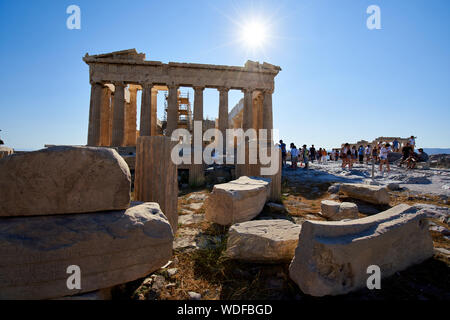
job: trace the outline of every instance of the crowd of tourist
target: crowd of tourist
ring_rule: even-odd
[[[328,161],[342,161],[342,169],[347,167],[351,170],[355,163],[370,165],[368,163],[379,164],[379,171],[382,173],[384,166],[389,173],[390,169],[389,156],[390,152],[402,153],[402,157],[399,166],[406,164],[407,169],[413,169],[420,162],[427,162],[429,158],[427,154],[420,148],[415,153],[416,137],[411,136],[405,146],[401,148],[398,140],[396,138],[391,144],[387,142],[379,142],[376,146],[369,145],[351,146],[346,142],[341,149],[333,149],[330,153],[324,148],[316,149],[314,145],[309,148],[304,144],[300,149],[293,143],[290,144],[291,168],[296,170],[299,166],[308,169],[309,162],[313,163],[315,161],[320,164],[324,164]],[[286,159],[288,153],[285,142],[281,139],[278,144],[281,150],[283,167],[287,167]]]

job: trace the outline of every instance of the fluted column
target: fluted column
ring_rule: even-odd
[[[250,164],[250,153],[255,154],[257,161],[259,161],[257,152],[258,150],[257,145],[257,141],[252,141],[252,143],[246,138],[244,142],[245,146],[245,164],[236,164],[236,177],[245,176],[259,176],[259,164]],[[243,130],[246,131],[249,129],[255,129],[255,126],[253,112],[253,93],[254,89],[250,88],[243,89],[244,95],[244,99],[243,122]],[[251,146],[255,144],[256,142],[256,148],[250,149]]]
[[[150,124],[151,130],[151,136],[153,136],[158,135],[157,124],[157,97],[158,91],[156,88],[152,88],[151,93],[151,119]]]
[[[273,129],[273,117],[272,98],[273,90],[264,90],[263,93],[263,115],[262,128],[265,129]]]
[[[151,94],[153,85],[150,83],[144,83],[142,86],[141,108],[140,119],[140,136],[150,136],[151,134]]]
[[[204,171],[203,159],[202,155],[203,149],[203,144],[202,140],[203,134],[203,95],[204,87],[194,87],[194,127],[193,136],[192,140],[193,146],[192,158],[189,175],[189,182],[191,186],[203,185],[205,180]],[[199,127],[195,127],[197,126],[195,122],[199,122]],[[197,159],[194,158],[197,153]],[[194,129],[199,128],[198,131]],[[196,162],[202,162],[200,163],[194,163]]]
[[[223,153],[225,156],[227,142],[226,139],[226,129],[228,129],[228,94],[229,88],[223,87],[222,87],[218,89],[220,94],[219,95],[219,110],[218,129],[222,134],[224,146],[223,144]]]
[[[131,84],[129,88],[130,96],[130,102],[126,104],[125,121],[125,140],[124,144],[127,146],[136,146],[136,134],[137,112],[137,87]]]
[[[157,202],[160,206],[164,214],[168,219],[175,235],[178,223],[178,212],[177,208],[178,196],[177,167],[171,160],[171,151],[175,146],[177,142],[172,140],[168,137],[162,136],[143,136],[138,138],[136,151],[135,186],[134,196],[136,201],[151,202]]]
[[[253,128],[253,104],[252,99],[253,89],[249,88],[247,88],[243,90],[244,94],[244,100],[243,121],[243,127],[244,131],[248,129]]]
[[[125,117],[125,101],[124,94],[125,84],[122,82],[114,83],[115,87],[114,102],[113,118],[112,137],[112,146],[123,146],[124,142]]]
[[[110,124],[112,116],[111,111],[111,90],[105,86],[102,90],[101,114],[101,135],[100,142],[101,146],[110,146],[111,138]]]
[[[92,83],[91,86],[90,109],[89,114],[88,139],[87,144],[90,146],[100,146],[101,121],[101,111],[102,89],[102,84],[98,83]]]
[[[168,98],[167,119],[166,136],[170,137],[173,131],[177,129],[178,123],[178,86],[176,85],[168,85],[169,91]]]

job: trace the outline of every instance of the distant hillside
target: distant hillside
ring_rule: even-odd
[[[423,148],[426,153],[430,155],[437,154],[450,154],[450,148]]]

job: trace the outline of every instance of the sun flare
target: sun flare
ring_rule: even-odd
[[[243,43],[252,48],[261,47],[263,46],[266,40],[267,36],[267,32],[265,28],[264,24],[257,21],[253,21],[249,23],[242,26],[242,33],[241,35]]]

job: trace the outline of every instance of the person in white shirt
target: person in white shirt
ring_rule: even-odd
[[[386,164],[387,172],[390,172],[390,168],[388,159],[388,155],[391,151],[391,148],[389,143],[387,143],[381,147],[379,155],[380,159],[380,172],[382,172],[383,166],[383,164]]]
[[[298,156],[299,154],[298,150],[294,144],[292,142],[291,145],[291,164],[292,168],[297,169]]]
[[[367,145],[365,149],[366,164],[368,165],[368,163],[371,157],[371,151],[372,153],[371,146],[369,145]]]

